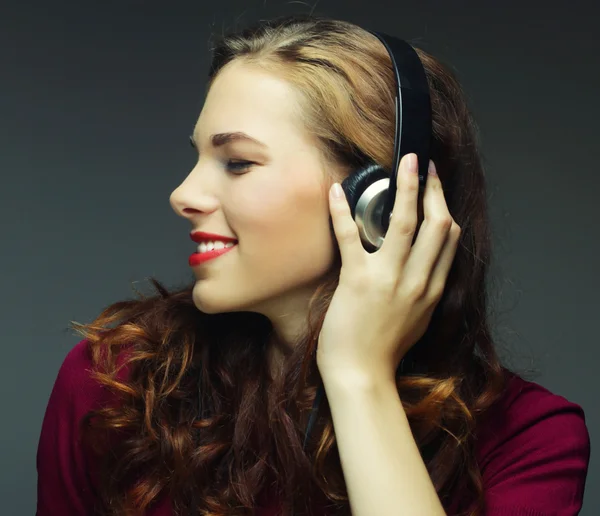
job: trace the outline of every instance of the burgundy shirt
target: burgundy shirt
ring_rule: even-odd
[[[477,434],[477,458],[482,471],[487,507],[485,516],[568,516],[577,515],[581,509],[590,454],[590,440],[582,407],[534,383],[511,374],[508,388],[504,396],[494,407]],[[86,340],[82,340],[67,355],[60,368],[45,412],[37,453],[37,516],[87,516],[92,514],[95,501],[85,470],[85,459],[77,426],[84,414],[108,400],[109,393],[90,377],[91,362]],[[256,516],[278,516],[277,500],[264,493],[261,506],[256,509]],[[169,499],[165,498],[160,504],[147,512],[147,516],[172,516]],[[459,494],[447,513],[451,515],[462,505]]]

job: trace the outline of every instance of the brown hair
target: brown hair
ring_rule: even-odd
[[[312,514],[316,505],[327,505],[333,514],[348,515],[350,510],[326,395],[305,453],[302,449],[303,434],[319,381],[314,356],[318,333],[338,279],[339,254],[334,268],[312,298],[306,332],[287,359],[282,380],[270,382],[265,356],[272,325],[262,314],[243,312],[205,315],[192,304],[192,284],[171,292],[152,277],[157,294],[111,304],[90,324],[71,323],[88,341],[95,366],[93,377],[117,396],[119,403],[89,413],[81,424],[87,443],[99,453],[99,494],[103,502],[102,515],[141,515],[164,495],[171,496],[175,513],[211,515],[252,514],[260,491],[271,486],[289,509],[294,506],[297,514]],[[426,333],[407,355],[408,370],[397,376],[397,386],[412,430],[432,480],[445,507],[458,492],[473,502],[464,514],[483,513],[482,477],[474,453],[475,432],[484,413],[501,395],[508,379],[497,355],[488,325],[486,279],[491,247],[483,167],[477,141],[477,130],[459,83],[450,69],[423,50],[417,49],[430,85],[433,119],[431,158],[436,164],[450,212],[462,229],[460,244],[444,292]],[[394,79],[388,53],[376,37],[354,24],[311,16],[292,16],[264,22],[221,39],[215,47],[209,85],[224,65],[239,58],[286,79],[299,95],[298,114],[309,132],[317,137],[324,159],[336,164],[338,170],[350,170],[363,155],[390,169],[392,158],[394,127]],[[128,374],[118,373],[122,364]],[[113,452],[101,453],[107,445]]]

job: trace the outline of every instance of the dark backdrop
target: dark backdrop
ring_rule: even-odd
[[[167,1],[118,0],[63,2],[37,1],[0,2],[0,220],[2,225],[0,263],[3,284],[0,386],[4,401],[0,427],[1,449],[0,495],[6,516],[34,514],[36,495],[35,454],[43,415],[59,365],[79,337],[66,329],[70,320],[91,321],[106,304],[134,295],[131,283],[148,292],[144,279],[153,274],[173,287],[190,280],[188,225],[172,212],[167,198],[196,162],[187,138],[200,111],[209,60],[209,34],[274,15],[308,11],[348,20],[403,37],[452,65],[462,81],[481,130],[494,230],[494,332],[503,356],[530,379],[585,407],[592,442],[599,434],[597,371],[600,356],[597,333],[599,276],[598,135],[600,76],[596,2],[369,0],[323,0],[318,3],[271,1]],[[593,453],[582,515],[600,514],[599,464]]]

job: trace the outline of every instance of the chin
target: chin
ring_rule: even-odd
[[[192,296],[194,304],[199,311],[208,314],[215,314],[230,311],[232,307],[226,301],[226,299],[221,299],[217,296],[211,294],[207,292],[200,292],[200,284],[198,281],[192,290]]]
[[[242,305],[230,296],[217,294],[215,295],[214,290],[210,289],[202,291],[200,282],[197,282],[192,291],[192,297],[194,304],[198,310],[206,314],[215,314],[229,312],[237,312],[250,310],[250,306]]]

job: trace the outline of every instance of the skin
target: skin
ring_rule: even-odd
[[[192,268],[197,281],[193,289],[193,300],[197,308],[206,313],[251,311],[263,314],[272,322],[275,336],[269,360],[274,373],[293,339],[302,329],[307,313],[309,298],[320,281],[333,264],[335,244],[329,228],[328,190],[332,183],[325,171],[323,159],[314,139],[303,127],[294,111],[298,107],[296,93],[285,81],[247,63],[233,61],[221,70],[209,92],[194,129],[193,139],[199,154],[197,163],[184,180],[170,195],[170,204],[176,213],[190,222],[190,231],[205,231],[236,238],[239,244],[228,253]],[[265,147],[246,141],[237,141],[216,147],[211,144],[212,134],[241,131],[264,143]],[[228,160],[254,162],[247,168],[229,167]]]

